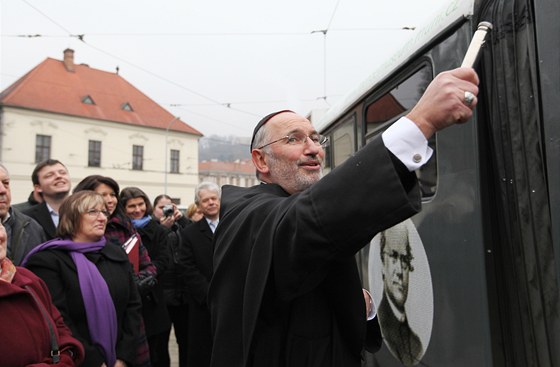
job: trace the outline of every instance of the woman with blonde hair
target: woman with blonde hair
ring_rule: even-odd
[[[84,367],[122,367],[134,364],[141,316],[140,311],[141,304],[138,291],[134,283],[131,266],[125,252],[117,246],[107,245],[104,235],[109,214],[102,196],[92,191],[80,191],[67,198],[59,209],[60,220],[57,232],[58,237],[33,249],[24,260],[25,266],[45,281],[52,295],[53,300],[73,334],[84,345],[85,353]]]
[[[192,222],[196,222],[202,219],[203,215],[202,211],[198,207],[196,203],[191,203],[187,208],[186,215]]]

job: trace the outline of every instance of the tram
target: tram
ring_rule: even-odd
[[[332,107],[320,121],[313,121],[316,128],[330,139],[325,161],[325,172],[337,166],[412,108],[437,73],[459,67],[479,23],[485,20],[493,25],[475,68],[480,76],[479,101],[471,121],[439,132],[428,142],[435,152],[429,163],[417,172],[422,192],[422,211],[402,224],[410,255],[406,261],[395,256],[392,260],[406,270],[408,281],[404,316],[417,340],[407,344],[412,358],[404,358],[399,345],[391,345],[391,324],[384,323],[381,306],[386,295],[383,247],[387,239],[377,236],[356,256],[364,285],[372,291],[385,341],[379,353],[365,355],[364,366],[521,366],[560,366],[560,20],[560,3],[556,0],[446,0],[432,19],[415,32],[415,36],[340,103]]]

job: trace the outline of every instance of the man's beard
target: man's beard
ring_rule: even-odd
[[[299,161],[293,162],[287,162],[276,158],[276,157],[273,153],[269,153],[270,176],[273,182],[280,185],[287,191],[291,193],[300,192],[305,190],[310,187],[322,177],[322,167],[319,171],[309,172],[301,172],[299,164]],[[322,163],[319,157],[312,157],[321,163]]]

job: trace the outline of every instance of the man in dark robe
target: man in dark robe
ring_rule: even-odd
[[[280,111],[266,116],[255,129],[251,146],[252,159],[262,184],[249,188],[223,186],[220,223],[215,233],[214,252],[214,271],[208,297],[211,310],[214,343],[211,367],[334,366],[359,367],[362,349],[376,350],[381,342],[377,320],[366,321],[372,316],[371,299],[362,289],[354,256],[375,234],[417,213],[421,208],[419,191],[414,171],[429,159],[431,153],[426,140],[437,131],[453,124],[468,121],[477,100],[467,105],[464,98],[466,90],[477,95],[478,77],[472,69],[461,68],[438,75],[409,114],[321,180],[321,164],[324,157],[324,138],[318,134],[308,120],[290,111]]]

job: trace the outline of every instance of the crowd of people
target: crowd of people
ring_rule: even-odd
[[[193,250],[187,229],[200,223],[206,224],[206,200],[199,200],[200,192],[205,193],[210,184],[213,191],[212,222],[219,213],[220,188],[215,184],[203,183],[196,190],[195,200],[183,214],[166,194],[158,195],[152,202],[144,191],[136,187],[123,188],[111,177],[93,175],[83,178],[72,191],[68,169],[61,161],[51,159],[38,163],[31,175],[34,189],[26,202],[12,205],[9,170],[0,162],[0,280],[0,322],[8,326],[20,321],[24,329],[14,326],[17,337],[0,348],[4,351],[12,350],[10,358],[0,357],[0,366],[39,366],[43,365],[109,367],[138,366],[170,366],[169,343],[173,326],[179,351],[179,366],[209,366],[211,346],[210,315],[199,311],[189,315],[189,310],[200,301],[198,290],[192,292],[189,284],[202,273],[208,284],[211,276],[212,250],[212,231],[204,243],[208,248],[202,258],[198,256],[199,248]],[[198,333],[204,336],[204,343],[189,343],[195,339],[200,340]]]
[[[113,178],[97,175],[82,178],[72,193],[69,172],[58,159],[38,163],[31,175],[34,189],[26,203],[18,204],[22,211],[11,205],[9,170],[0,163],[0,322],[10,334],[0,346],[1,366],[86,366],[90,367],[169,366],[168,344],[172,325],[179,345],[179,366],[236,366],[360,366],[362,350],[378,350],[382,337],[371,297],[361,286],[353,255],[375,235],[421,210],[418,184],[414,171],[427,162],[432,152],[426,142],[435,132],[469,119],[477,102],[478,78],[473,69],[460,68],[437,75],[413,110],[322,179],[325,137],[319,134],[308,119],[289,110],[270,113],[255,126],[251,146],[252,160],[261,184],[250,188],[223,186],[203,181],[195,190],[195,205],[188,208],[189,218],[185,218],[167,195],[160,195],[152,201],[139,187],[122,188]],[[402,263],[400,255],[392,250],[390,255]]]

